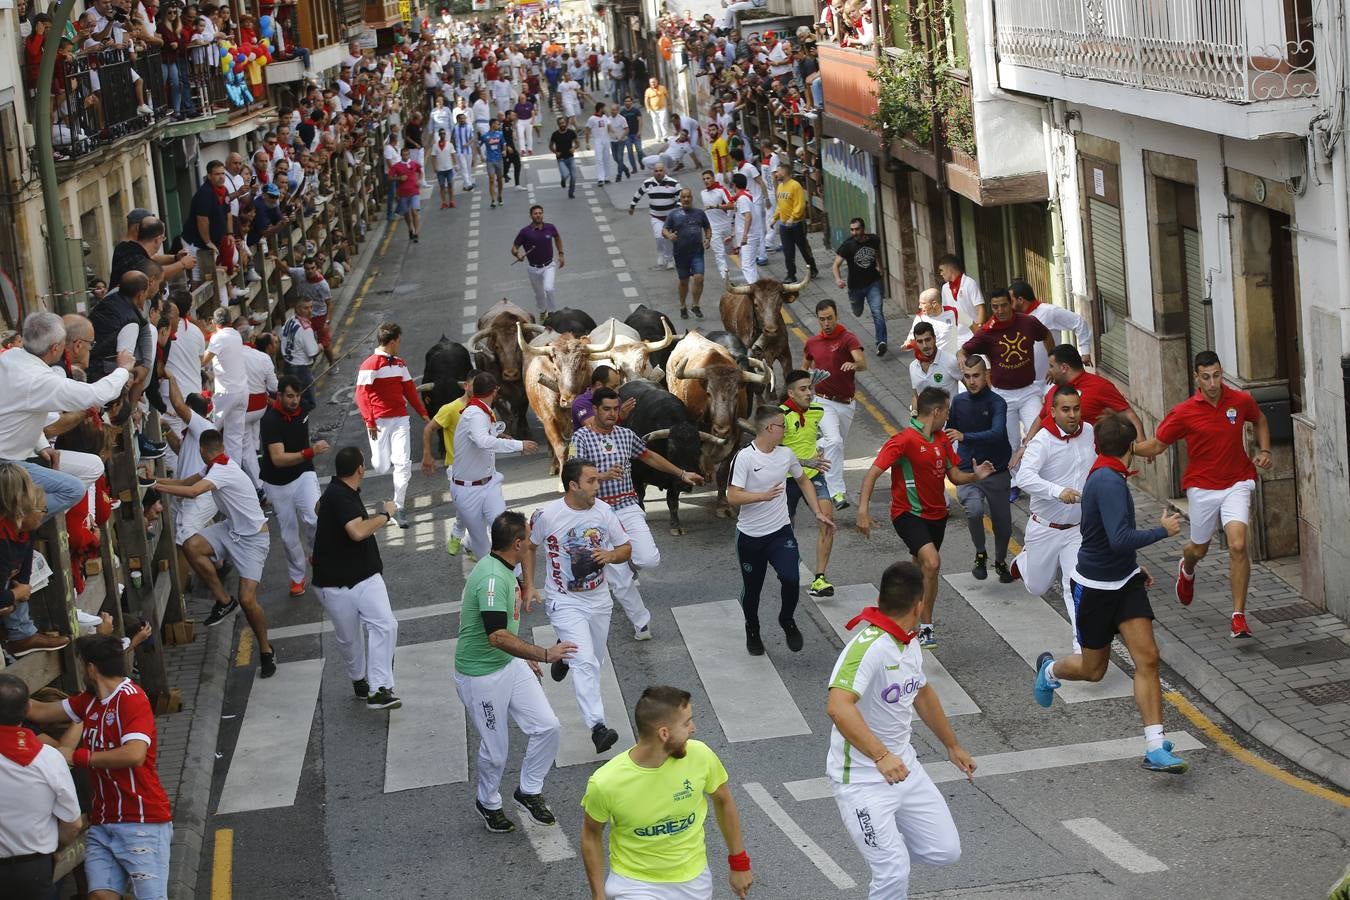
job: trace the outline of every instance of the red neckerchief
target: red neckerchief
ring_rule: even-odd
[[[477,397],[473,397],[468,402],[467,406],[476,407],[481,410],[489,417],[490,421],[495,423],[497,420],[495,414],[491,408]]]
[[[29,538],[29,533],[19,531],[17,524],[8,518],[0,518],[0,540],[15,542],[26,542]]]
[[[1006,331],[1011,329],[1017,324],[1017,312],[1014,316],[1005,322],[998,320],[996,317],[992,316],[984,323],[984,329],[994,331]]]
[[[1077,437],[1081,436],[1084,432],[1081,425],[1077,431],[1071,434],[1067,434],[1062,431],[1054,419],[1050,418],[1044,428],[1050,432],[1053,436],[1060,440],[1067,442]]]
[[[5,726],[0,726],[0,755],[21,766],[27,766],[37,757],[43,745],[34,732],[21,726]]]
[[[954,279],[948,282],[949,288],[954,301],[955,301],[958,295],[963,276],[962,274],[958,274]]]
[[[805,423],[805,417],[807,410],[800,408],[792,398],[788,398],[784,405],[797,414],[799,420],[798,427],[802,427]]]
[[[1093,472],[1099,469],[1109,469],[1120,474],[1125,478],[1138,474],[1137,470],[1128,469],[1122,461],[1118,458],[1099,454],[1089,470],[1089,475]]]
[[[1030,315],[1041,303],[1038,299],[1034,298],[1029,301],[1026,301],[1025,308],[1020,311],[1024,314]]]
[[[310,283],[318,283],[325,280],[323,273],[317,272],[312,276],[306,275],[306,280]]]
[[[916,342],[911,342],[916,359],[923,363],[930,363],[935,360],[938,350],[936,343],[932,355],[924,356],[920,350]]]
[[[213,186],[213,191],[217,199],[223,206],[227,201],[228,189],[223,185],[219,186]]]
[[[302,417],[303,413],[302,407],[298,407],[294,413],[288,412],[282,404],[280,400],[275,400],[272,405],[275,410],[281,415],[284,423],[288,424]]]
[[[737,200],[742,196],[745,196],[753,201],[753,198],[750,194],[747,189],[739,189],[736,193],[732,198],[733,203]]]
[[[864,608],[859,614],[845,624],[846,630],[851,630],[861,622],[866,622],[879,628],[892,636],[902,645],[908,645],[914,638],[916,634],[908,632],[886,615],[876,606],[870,606]]]
[[[223,465],[229,463],[229,457],[224,453],[222,453],[208,462],[207,471],[208,471],[217,464]]]

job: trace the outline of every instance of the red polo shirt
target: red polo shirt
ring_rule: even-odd
[[[816,369],[828,372],[829,376],[815,385],[815,392],[824,398],[838,402],[848,402],[853,398],[855,391],[855,373],[851,371],[841,371],[841,365],[853,361],[853,350],[863,349],[859,339],[841,325],[837,325],[829,335],[818,333],[805,342],[804,355]]]
[[[1072,386],[1079,391],[1081,404],[1081,420],[1090,424],[1094,424],[1106,410],[1121,411],[1129,410],[1129,404],[1110,380],[1102,376],[1084,371],[1072,382]],[[1054,394],[1058,386],[1051,386],[1045,395],[1040,416],[1042,427],[1048,427],[1053,420],[1052,410]]]
[[[914,419],[908,427],[893,435],[881,448],[872,466],[891,472],[891,498],[890,515],[892,520],[907,512],[927,520],[940,520],[948,517],[945,481],[947,467],[959,465],[959,459],[944,431],[938,430],[930,441],[925,439],[921,428]]]
[[[1184,439],[1187,445],[1188,461],[1182,480],[1182,489],[1224,490],[1242,481],[1256,478],[1256,470],[1246,451],[1243,422],[1257,423],[1261,412],[1250,393],[1234,389],[1224,384],[1217,404],[1211,405],[1199,391],[1173,408],[1157,427],[1156,438],[1168,445]]]

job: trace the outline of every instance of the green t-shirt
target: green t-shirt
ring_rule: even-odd
[[[707,866],[704,825],[707,814],[706,795],[715,792],[728,778],[726,770],[714,752],[699,740],[688,740],[684,759],[669,758],[657,769],[644,768],[634,763],[627,752],[616,756],[591,775],[581,806],[592,819],[610,824],[610,861],[612,870],[622,876],[648,882],[678,883],[695,879]]]
[[[824,408],[813,401],[808,407],[805,413],[801,414],[784,404],[779,407],[784,412],[784,432],[782,444],[792,450],[799,460],[803,462],[816,457],[819,425],[824,415]],[[803,466],[803,471],[807,478],[812,478],[819,474],[819,470]]]
[[[461,674],[475,676],[492,674],[504,668],[514,657],[490,644],[480,614],[485,611],[505,612],[507,619],[507,626],[511,634],[518,634],[520,624],[516,608],[518,585],[513,570],[495,556],[489,555],[477,562],[470,574],[463,592],[458,638],[455,654],[455,670]]]

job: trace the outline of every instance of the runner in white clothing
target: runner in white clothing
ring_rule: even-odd
[[[731,244],[733,251],[738,257],[742,277],[748,286],[758,282],[758,256],[763,236],[762,230],[755,227],[755,203],[746,188],[747,179],[744,174],[737,172],[732,175],[734,203],[734,234]]]
[[[961,857],[960,838],[945,800],[918,759],[911,744],[912,716],[915,711],[947,750],[949,761],[971,779],[977,764],[957,740],[934,688],[926,682],[920,645],[916,639],[924,577],[916,564],[906,561],[893,563],[883,572],[877,606],[864,608],[846,627],[866,626],[849,641],[837,660],[830,679],[826,711],[833,723],[826,769],[843,823],[873,873],[868,896],[874,900],[903,900],[907,895],[912,858],[933,866],[951,865]]]
[[[924,321],[915,324],[913,334],[915,358],[909,365],[909,375],[912,392],[911,409],[917,409],[917,398],[925,388],[936,387],[947,393],[950,399],[956,396],[962,383],[960,366],[955,356],[938,348],[935,328],[932,323]]]
[[[727,244],[734,230],[734,221],[735,199],[728,189],[718,182],[714,171],[706,170],[702,173],[703,189],[700,194],[700,199],[712,231],[711,247],[718,271],[725,283],[728,277]]]
[[[239,461],[246,459],[246,419],[248,392],[248,382],[242,337],[234,327],[231,312],[227,307],[219,307],[212,314],[214,329],[202,361],[202,367],[211,369],[214,383],[213,403],[215,423],[225,438],[227,454]]]
[[[943,280],[941,291],[941,303],[943,307],[953,307],[957,312],[957,328],[956,341],[959,347],[971,338],[974,329],[983,324],[990,315],[989,308],[975,279],[965,273],[964,265],[959,257],[949,254],[938,259],[938,271]]]
[[[500,385],[492,373],[479,373],[473,380],[472,396],[460,417],[453,438],[454,462],[450,477],[452,494],[459,521],[467,531],[472,552],[480,561],[491,549],[489,530],[493,521],[506,508],[501,489],[502,477],[495,469],[495,454],[501,452],[536,452],[537,443],[502,437],[506,424],[498,421],[492,407]]]
[[[265,333],[255,337],[254,346],[245,345],[243,349],[248,391],[245,419],[245,446],[241,464],[255,482],[259,481],[259,427],[264,411],[277,389],[276,361],[266,352],[273,339],[270,334]],[[263,343],[263,349],[257,348],[259,343]]]
[[[1041,321],[1058,343],[1063,331],[1072,331],[1080,354],[1085,364],[1090,365],[1093,345],[1093,333],[1091,324],[1083,317],[1071,310],[1038,300],[1032,287],[1026,281],[1016,280],[1008,286],[1008,294],[1011,298],[1015,312],[1031,315]],[[1039,384],[1045,382],[1049,367],[1049,357],[1042,345],[1036,344],[1035,351],[1036,379]]]
[[[594,113],[587,119],[587,144],[594,152],[597,186],[606,184],[610,179],[610,170],[613,164],[609,146],[608,123],[605,113],[605,104],[601,102],[595,105]]]
[[[764,201],[770,192],[759,169],[746,160],[744,149],[737,147],[730,150],[735,174],[743,175],[746,183],[743,190],[747,190],[753,203],[752,209],[754,234],[750,242],[753,246],[756,266],[765,266],[769,263],[764,254],[765,217]]]

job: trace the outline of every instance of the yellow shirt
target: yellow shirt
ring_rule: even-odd
[[[713,160],[714,171],[721,173],[728,173],[731,169],[728,143],[724,135],[720,135],[717,139],[711,143],[710,150]]]
[[[467,405],[469,398],[468,393],[447,404],[443,405],[433,418],[434,422],[441,427],[443,440],[445,447],[445,464],[448,468],[453,465],[454,451],[454,434],[460,417]]]
[[[777,220],[781,223],[793,223],[804,220],[806,216],[807,202],[805,191],[795,178],[788,178],[780,182],[776,190],[777,204],[776,210]]]
[[[654,89],[649,87],[644,92],[644,104],[649,110],[660,111],[664,111],[667,105],[668,91],[664,86],[660,86]]]
[[[707,815],[707,796],[727,781],[727,772],[714,752],[705,743],[690,739],[684,759],[668,758],[657,770],[638,766],[626,751],[612,759],[591,775],[581,806],[592,819],[610,824],[609,844],[611,869],[621,876],[648,882],[675,883],[693,880],[707,867],[704,825]]]

